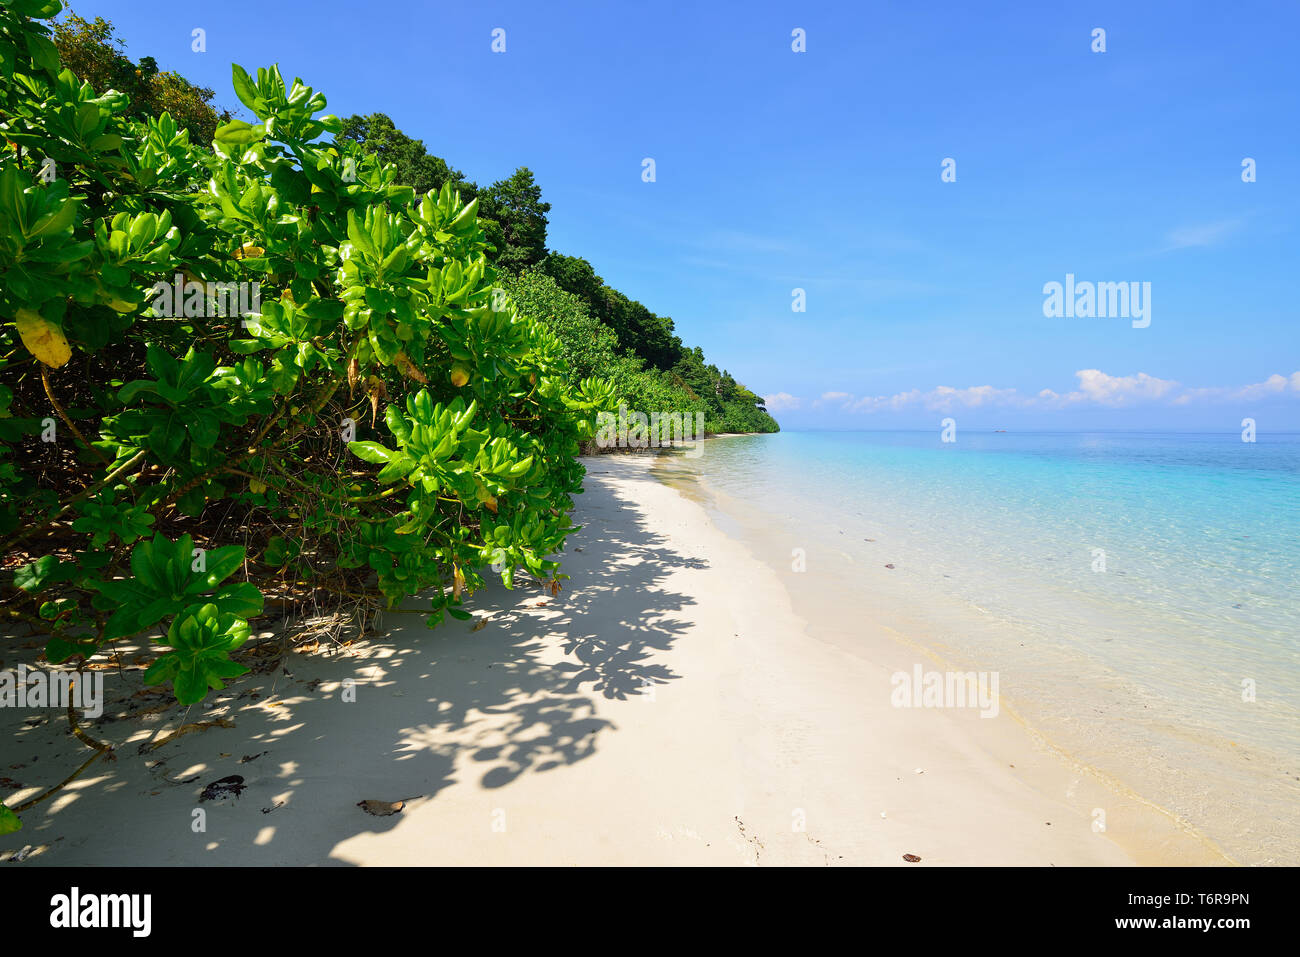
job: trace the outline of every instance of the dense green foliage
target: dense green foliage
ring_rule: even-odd
[[[521,569],[558,591],[563,576],[555,559],[571,530],[571,495],[581,490],[580,444],[593,435],[595,414],[616,405],[613,387],[589,375],[574,375],[560,338],[511,302],[472,201],[449,186],[420,195],[348,138],[318,92],[271,69],[233,70],[234,93],[256,120],[221,124],[210,147],[197,145],[168,113],[138,119],[126,94],[98,91],[63,67],[44,20],[59,11],[58,0],[0,0],[0,417],[0,542],[13,581],[3,591],[4,614],[46,636],[50,662],[84,661],[121,639],[152,642],[156,653],[145,680],[171,684],[179,701],[192,704],[246,668],[230,658],[268,607],[328,595],[363,612],[430,594],[429,623],[468,615],[460,606],[490,564],[509,588]]]
[[[253,122],[217,117],[210,92],[123,54],[108,22],[70,16],[50,27],[59,0],[0,0],[0,535],[4,563],[3,614],[44,638],[47,660],[77,666],[127,640],[154,649],[144,677],[190,705],[247,670],[235,657],[259,618],[333,600],[336,609],[363,617],[417,595],[429,595],[428,624],[469,616],[462,606],[490,568],[510,588],[521,571],[559,591],[573,499],[585,472],[575,456],[594,436],[597,413],[619,407],[704,414],[712,431],[775,430],[759,399],[680,342],[668,320],[606,286],[585,262],[546,249],[548,204],[527,168],[483,190],[376,114],[346,121],[324,114],[325,96],[271,68],[232,71],[234,92]],[[19,824],[0,804],[0,832]]]
[[[155,59],[147,56],[134,63],[126,56],[122,44],[116,39],[112,23],[98,16],[91,22],[68,10],[65,16],[53,25],[53,40],[63,65],[96,90],[115,90],[128,96],[127,116],[141,118],[168,112],[180,128],[189,131],[193,143],[209,143],[219,123],[230,120],[229,114],[219,114],[211,104],[214,90],[195,86],[175,72],[159,70]]]
[[[747,391],[730,376],[704,364],[702,350],[684,350],[669,370],[656,369],[630,350],[620,349],[620,339],[611,327],[591,314],[585,299],[564,289],[547,273],[537,269],[502,278],[502,284],[522,311],[547,325],[559,340],[574,383],[595,375],[607,380],[630,409],[676,411],[692,414],[704,412],[706,427],[712,432],[759,432],[771,429],[770,418],[761,409],[761,398]]]
[[[621,379],[639,370],[643,362],[629,354],[620,355],[619,341],[615,333],[591,314],[582,300],[560,288],[548,275],[536,270],[503,277],[502,284],[521,311],[543,322],[558,338],[574,382],[600,373],[612,379]]]
[[[644,360],[628,351],[620,349],[618,337],[610,327],[591,315],[582,299],[560,288],[551,277],[536,269],[504,278],[502,284],[522,311],[544,323],[558,337],[574,384],[589,376],[599,376],[609,382],[622,402],[631,410],[676,411],[693,417],[697,411],[706,413],[706,423],[711,409],[701,398],[674,384],[671,377],[653,369],[646,369]]]
[[[441,158],[428,153],[422,141],[413,139],[401,132],[384,113],[344,119],[339,138],[355,142],[377,156],[381,163],[394,165],[396,172],[396,181],[410,186],[419,193],[449,185],[467,200],[478,198],[480,219],[492,248],[492,261],[501,268],[516,271],[535,266],[546,256],[546,217],[551,205],[541,200],[541,191],[530,170],[521,167],[509,178],[482,189]]]
[[[569,299],[556,299],[548,292],[547,320],[569,349],[576,354],[602,355],[601,363],[585,366],[588,374],[599,374],[617,385],[620,397],[632,409],[689,412],[704,410],[706,429],[711,432],[773,432],[780,428],[763,407],[763,400],[716,366],[706,363],[701,350],[686,348],[674,331],[674,323],[605,284],[587,260],[545,250],[548,203],[544,203],[531,171],[522,167],[509,178],[483,190],[442,159],[429,153],[423,142],[403,134],[385,114],[377,113],[344,119],[342,137],[361,143],[395,166],[396,180],[422,190],[450,184],[467,196],[478,196],[494,263],[506,273],[545,273]],[[586,342],[592,317],[614,333],[614,341]],[[640,361],[632,365],[620,360],[625,353]]]

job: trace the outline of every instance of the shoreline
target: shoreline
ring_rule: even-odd
[[[888,664],[811,637],[777,574],[714,524],[703,507],[656,477],[652,457],[601,456],[584,459],[589,472],[563,565],[572,578],[558,598],[536,586],[490,587],[475,597],[473,623],[451,622],[431,632],[417,615],[386,615],[387,635],[321,654],[291,655],[190,709],[164,709],[151,720],[91,721],[92,732],[117,746],[118,761],[97,763],[58,796],[24,815],[24,831],[0,838],[0,860],[30,845],[25,864],[398,864],[907,865],[905,853],[928,865],[1105,865],[1227,862],[1153,808],[1108,792],[1108,831],[1092,829],[1099,784],[1039,743],[1016,720],[984,720],[972,711],[891,707]],[[0,769],[25,787],[4,797],[14,805],[62,778],[86,755],[51,709],[39,723],[5,739]],[[233,723],[180,737],[143,757],[137,746],[198,719]],[[116,693],[127,701],[142,689],[139,670],[126,670]],[[214,794],[211,785],[234,774],[240,787]],[[200,809],[206,830],[193,830]]]
[[[792,606],[815,638],[875,664],[904,672],[922,662],[948,673],[970,673],[976,666],[967,655],[934,631],[933,609],[920,613],[915,602],[934,601],[913,588],[904,594],[883,588],[895,582],[876,568],[863,568],[831,540],[794,535],[746,502],[711,486],[697,465],[675,469],[675,458],[665,455],[654,464],[662,479],[706,510],[712,520],[725,524],[729,535],[740,541],[777,576],[792,599]],[[1112,837],[1132,853],[1141,865],[1242,865],[1204,830],[1142,793],[1123,778],[1078,756],[1027,716],[1023,708],[1011,704],[1003,692],[999,707],[1041,751],[1054,757],[1058,767],[1034,768],[1028,780],[1045,793],[1064,793],[1076,805],[1092,803],[1109,817],[1103,818]],[[794,574],[789,566],[788,550],[793,541],[810,553],[817,547],[816,563],[844,563],[836,574]],[[980,721],[967,723],[986,747],[996,747]],[[845,588],[862,589],[853,601],[844,601]]]

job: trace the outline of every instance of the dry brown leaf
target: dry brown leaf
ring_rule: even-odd
[[[377,413],[380,399],[387,399],[387,393],[385,384],[382,379],[372,375],[367,379],[367,392],[369,396],[372,412],[372,427],[376,425],[377,421]]]
[[[422,384],[427,384],[428,380],[424,375],[412,362],[404,352],[400,351],[395,355],[395,363],[400,372],[409,378],[411,378]]]
[[[405,805],[405,801],[389,802],[368,799],[358,802],[357,806],[372,815],[381,817],[393,815],[403,810]]]

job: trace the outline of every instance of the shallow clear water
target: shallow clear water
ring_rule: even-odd
[[[717,501],[790,542],[808,542],[809,572],[844,575],[847,601],[875,614],[885,600],[906,605],[911,628],[966,663],[1004,672],[1003,695],[1055,743],[1189,821],[1242,862],[1296,862],[1300,846],[1300,435],[1264,435],[1247,444],[1236,434],[1067,434],[961,433],[955,443],[942,443],[938,432],[796,433],[711,440],[698,460],[673,459],[717,494]],[[881,567],[893,563],[896,572],[867,586],[848,585],[850,570]],[[790,559],[769,549],[774,565]]]

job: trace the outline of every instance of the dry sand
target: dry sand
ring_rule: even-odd
[[[1046,747],[1009,714],[982,720],[972,711],[893,708],[888,668],[870,657],[881,638],[866,621],[861,654],[809,638],[776,574],[719,531],[701,507],[652,477],[648,455],[592,458],[564,568],[573,578],[558,599],[538,587],[491,588],[474,596],[475,623],[452,622],[430,633],[418,616],[390,615],[390,635],[331,654],[293,655],[269,674],[246,677],[183,718],[179,706],[153,720],[92,721],[91,732],[117,745],[117,761],[97,763],[61,795],[23,815],[24,831],[0,838],[0,858],[28,848],[22,864],[411,864],[1104,865],[1225,862],[1210,844]],[[69,737],[61,713],[5,713],[0,758],[6,804],[15,805],[64,777],[89,753]],[[137,746],[187,721],[219,717],[235,723],[187,735],[143,757]],[[200,801],[204,787],[231,774],[243,777],[241,793]],[[143,688],[138,671],[105,674],[110,696]],[[400,812],[377,818],[356,805],[361,801],[403,802]],[[1106,831],[1094,828],[1094,808],[1106,810]],[[344,682],[352,682],[356,701],[342,701]]]

